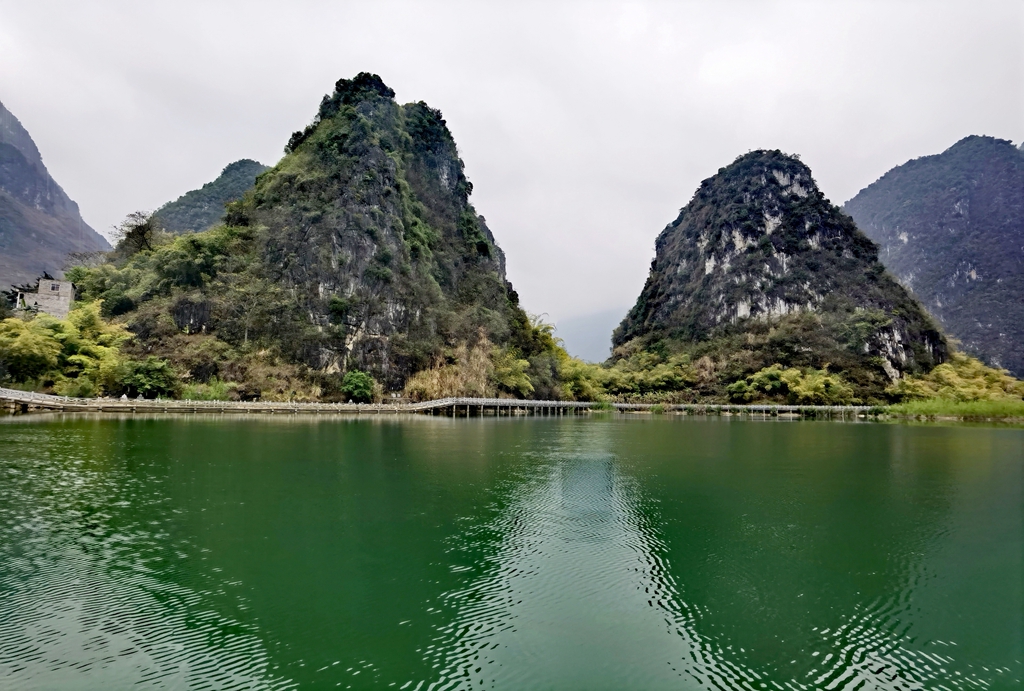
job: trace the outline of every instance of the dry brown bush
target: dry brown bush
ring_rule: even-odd
[[[452,397],[495,397],[495,390],[491,382],[494,366],[491,359],[491,354],[494,347],[487,339],[483,339],[471,347],[464,343],[458,345],[452,353],[452,363],[440,360],[431,368],[419,372],[409,379],[405,388],[405,395],[413,401],[421,401]]]

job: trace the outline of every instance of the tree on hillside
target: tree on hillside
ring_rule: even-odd
[[[97,251],[72,252],[68,254],[61,268],[64,272],[76,267],[94,268],[102,265],[107,259],[108,251],[101,250]]]
[[[119,225],[114,227],[114,238],[116,242],[115,250],[127,258],[143,250],[152,250],[154,237],[157,226],[152,214],[141,211],[131,212]]]
[[[282,301],[284,295],[280,285],[250,271],[240,273],[223,275],[216,284],[228,317],[229,329],[236,332],[241,331],[243,347],[248,345],[250,337],[253,333],[263,333],[266,327],[283,308]]]

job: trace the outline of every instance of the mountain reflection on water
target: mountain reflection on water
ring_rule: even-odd
[[[1024,429],[646,418],[317,420],[105,419],[10,419],[0,428],[0,686],[5,688],[128,687],[291,688],[309,686],[365,688],[649,689],[706,688],[848,689],[1015,688],[1021,687],[1024,466]]]
[[[679,666],[665,663],[701,646],[692,644],[689,628],[670,624],[680,616],[675,589],[658,556],[663,550],[641,514],[643,498],[636,484],[617,472],[615,460],[601,439],[580,439],[578,428],[560,430],[552,449],[533,453],[537,460],[509,491],[505,508],[484,530],[458,537],[470,551],[483,552],[487,565],[480,577],[447,595],[459,613],[445,629],[435,649],[446,679],[464,680],[469,686],[505,686],[509,688],[603,688],[617,678],[639,688],[678,686]],[[631,668],[624,678],[622,664]]]

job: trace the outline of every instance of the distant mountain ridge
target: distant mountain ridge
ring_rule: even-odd
[[[946,343],[921,306],[883,268],[877,257],[877,247],[855,227],[853,221],[825,198],[802,161],[777,151],[757,151],[741,156],[703,183],[690,202],[659,236],[648,280],[635,305],[612,336],[617,358],[643,349],[656,353],[681,348],[695,356],[709,356],[715,368],[731,380],[776,363],[786,367],[821,368],[839,372],[856,387],[858,398],[880,397],[886,386],[904,374],[929,370],[946,357]]]
[[[1024,376],[1024,151],[1010,141],[970,135],[940,154],[918,158],[892,169],[845,204],[845,209],[865,233],[880,245],[882,262],[919,298],[949,334],[961,341],[966,351],[1019,376]]]
[[[45,272],[57,275],[63,267],[68,254],[75,252],[89,252],[109,249],[109,243],[81,219],[78,206],[52,178],[43,163],[41,154],[28,132],[11,112],[0,102],[0,286],[31,282]]]
[[[155,213],[158,222],[165,230],[176,233],[186,232],[190,230],[200,232],[218,224],[224,217],[226,204],[241,199],[247,191],[253,188],[258,175],[270,168],[252,159],[242,159],[227,165],[216,179],[203,185],[200,189],[189,191],[177,199],[162,206]]]

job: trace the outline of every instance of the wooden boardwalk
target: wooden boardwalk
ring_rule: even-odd
[[[49,411],[134,414],[132,413],[325,415],[336,414],[362,415],[427,414],[465,417],[472,416],[559,416],[588,413],[595,409],[607,409],[608,405],[588,402],[544,401],[509,399],[468,398],[448,398],[416,403],[355,404],[351,403],[255,402],[171,400],[74,398],[0,388],[0,403],[12,412],[21,413]],[[704,415],[747,415],[759,417],[776,416],[850,418],[871,414],[877,409],[867,406],[801,406],[766,404],[756,405],[702,404],[644,404],[610,403],[619,412],[648,412],[656,406],[659,411]]]

